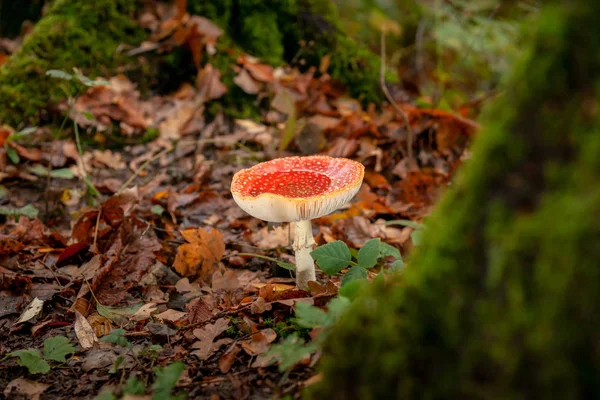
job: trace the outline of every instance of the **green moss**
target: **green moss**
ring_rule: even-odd
[[[366,102],[373,101],[378,103],[381,99],[379,84],[380,58],[347,36],[341,29],[334,2],[326,0],[230,0],[218,3],[202,0],[189,0],[188,5],[189,12],[200,14],[212,19],[226,30],[226,36],[231,40],[230,45],[236,54],[240,49],[275,66],[294,60],[303,59],[305,68],[318,65],[325,55],[330,55],[331,59],[329,72],[333,78],[346,85],[353,96],[361,98]],[[231,55],[224,59],[222,64],[225,69],[219,68],[226,76],[235,58]],[[227,81],[224,75],[224,81],[229,88],[234,87],[233,81]],[[239,93],[232,93],[228,98],[238,98]],[[392,74],[387,74],[391,80],[396,80]]]
[[[306,340],[310,340],[309,332],[310,334],[311,329],[302,327],[298,325],[295,318],[290,317],[276,323],[273,318],[266,318],[263,322],[264,328],[271,328],[277,333],[278,337],[286,338],[288,336],[295,333],[301,338]]]
[[[514,399],[537,398],[597,398],[600,394],[600,356],[597,337],[600,330],[600,245],[600,146],[600,58],[600,26],[593,21],[600,11],[600,3],[562,0],[547,7],[537,23],[529,24],[537,30],[531,45],[507,82],[505,95],[484,113],[483,130],[473,147],[473,157],[463,169],[429,221],[423,245],[417,249],[404,273],[386,284],[378,284],[357,299],[327,343],[323,358],[323,380],[312,388],[309,397],[320,399],[458,398]]]
[[[45,76],[45,72],[50,69],[61,69],[69,72],[74,67],[81,68],[87,76],[109,75],[115,66],[123,63],[123,58],[116,56],[117,47],[123,43],[134,44],[139,42],[143,33],[135,24],[132,17],[139,2],[123,0],[98,0],[91,2],[84,0],[55,0],[48,12],[36,25],[31,34],[27,36],[21,48],[0,69],[0,121],[15,126],[38,123],[43,118],[42,111],[50,101],[58,101],[66,95],[58,88],[59,82]]]

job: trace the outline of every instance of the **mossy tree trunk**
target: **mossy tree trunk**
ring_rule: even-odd
[[[473,155],[431,218],[424,245],[411,257],[409,269],[386,284],[371,289],[353,305],[326,345],[323,360],[324,379],[309,391],[313,399],[455,398],[516,399],[537,398],[600,398],[600,141],[600,26],[595,19],[600,13],[600,2],[564,0],[549,3],[531,28],[536,30],[530,47],[507,81],[505,95],[484,113],[484,128],[473,147]]]

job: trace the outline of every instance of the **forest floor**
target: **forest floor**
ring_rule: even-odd
[[[0,393],[0,398],[54,399],[91,398],[170,398],[171,393],[186,393],[190,399],[240,399],[297,398],[303,388],[320,378],[315,369],[320,353],[316,351],[281,369],[286,356],[264,353],[293,334],[306,341],[314,340],[322,330],[300,325],[294,314],[294,305],[303,302],[323,308],[336,297],[345,271],[330,276],[319,270],[310,291],[296,289],[291,273],[271,260],[247,254],[269,257],[293,264],[288,224],[273,226],[249,216],[236,205],[230,193],[231,176],[239,170],[273,158],[317,153],[357,160],[367,167],[360,193],[344,208],[312,222],[318,246],[341,239],[353,252],[375,237],[408,255],[418,239],[414,235],[461,163],[468,157],[467,146],[477,126],[466,118],[441,110],[415,108],[409,95],[400,93],[400,107],[410,122],[409,130],[396,109],[387,103],[364,107],[329,78],[325,59],[320,69],[301,72],[292,66],[274,69],[248,56],[238,59],[236,83],[245,91],[270,99],[261,120],[233,119],[222,111],[208,113],[210,101],[223,94],[219,74],[203,69],[196,80],[167,95],[141,96],[136,83],[121,75],[107,77],[108,85],[87,82],[80,95],[59,106],[68,119],[57,138],[57,126],[42,126],[19,132],[7,126],[0,127]],[[413,135],[414,160],[407,157],[408,135]],[[81,137],[81,152],[76,142],[74,126]],[[0,39],[15,49],[20,42]],[[368,280],[378,275],[370,270]],[[70,79],[65,73],[56,79]]]

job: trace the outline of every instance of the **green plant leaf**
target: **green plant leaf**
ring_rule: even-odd
[[[99,314],[113,321],[118,322],[124,322],[132,315],[140,309],[145,303],[141,302],[136,304],[125,307],[114,307],[97,304],[97,310]]]
[[[154,391],[153,400],[160,400],[169,399],[172,391],[185,368],[185,364],[181,362],[175,362],[164,368],[155,368],[156,379],[152,387]]]
[[[354,266],[349,269],[344,275],[342,279],[342,287],[352,281],[366,279],[367,277],[367,270],[363,267],[359,265],[358,266]]]
[[[69,81],[73,79],[73,75],[61,70],[53,69],[46,71],[46,76],[48,76],[52,78],[61,79]]]
[[[96,78],[98,79],[92,79],[86,76],[79,74],[75,76],[80,82],[86,86],[90,87],[103,86],[109,86],[110,82],[104,79]]]
[[[316,248],[311,254],[311,255],[319,267],[328,275],[334,275],[349,265],[351,260],[351,255],[347,245],[342,241],[338,240]]]
[[[395,272],[400,271],[404,269],[405,265],[402,259],[398,259],[400,260],[397,260],[393,263],[392,264],[389,269],[390,272]]]
[[[139,380],[136,376],[130,376],[125,383],[123,390],[123,395],[143,395],[145,392],[145,386],[143,382]]]
[[[376,265],[378,259],[380,255],[380,248],[381,240],[378,238],[367,241],[361,248],[358,253],[357,260],[359,265],[364,268],[371,268]]]
[[[12,357],[18,357],[17,363],[21,366],[26,367],[31,374],[46,373],[50,371],[50,365],[46,361],[42,359],[40,351],[36,349],[24,349],[9,353],[7,356]]]
[[[299,337],[297,333],[293,333],[287,337],[281,344],[275,344],[270,346],[270,349],[262,356],[270,360],[274,360],[278,362],[278,368],[280,372],[283,372],[290,369],[303,359],[311,354],[318,349],[317,343],[311,342],[306,344],[304,340]]]
[[[20,158],[17,152],[14,148],[7,146],[5,146],[6,152],[8,157],[13,164],[17,164],[20,162]]]
[[[347,298],[351,301],[355,299],[359,296],[363,289],[369,282],[366,280],[356,280],[348,282],[339,289],[338,296],[341,296]]]
[[[13,134],[6,139],[7,142],[16,141],[28,136],[28,135],[37,131],[38,127],[37,126],[35,127],[31,127],[25,128],[16,133]]]
[[[160,216],[161,215],[162,215],[165,210],[161,205],[157,204],[157,205],[152,206],[151,211],[152,213]]]
[[[18,220],[18,217],[23,216],[28,217],[26,218],[34,219],[38,216],[39,212],[33,205],[28,205],[21,208],[11,208],[0,206],[0,215],[13,216]]]
[[[62,169],[51,170],[49,175],[53,178],[64,179],[73,179],[74,175],[71,169],[67,168],[60,168]],[[48,176],[48,169],[38,164],[29,168],[29,172],[39,176]]]
[[[280,267],[289,270],[295,270],[296,268],[297,267],[293,264],[285,262],[278,261],[277,264]]]
[[[51,360],[59,362],[65,362],[66,360],[65,356],[69,354],[75,354],[75,349],[69,341],[69,339],[63,336],[57,336],[46,339],[44,343],[44,358],[47,360]]]
[[[391,256],[395,258],[397,260],[401,260],[402,258],[401,254],[399,249],[384,242],[383,241],[380,245],[380,254],[382,257]]]
[[[304,302],[297,302],[294,307],[296,318],[296,323],[300,326],[305,328],[324,327],[329,325],[329,317],[326,312],[319,308]]]
[[[418,245],[422,244],[423,232],[422,230],[416,230],[411,233],[411,237],[412,241],[415,246],[420,246]]]
[[[118,356],[114,361],[111,367],[108,371],[109,374],[116,374],[118,371],[119,367],[125,359],[125,357],[123,356]]]
[[[126,347],[128,348],[132,347],[131,343],[127,339],[125,336],[126,331],[120,328],[118,329],[114,329],[107,335],[101,338],[100,341],[103,341],[116,344],[122,347]]]
[[[410,227],[417,230],[426,229],[425,225],[409,220],[402,219],[400,220],[394,220],[388,221],[387,220],[386,225],[390,226],[391,225],[398,225]]]

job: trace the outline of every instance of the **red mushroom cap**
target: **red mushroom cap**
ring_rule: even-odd
[[[326,156],[310,156],[306,157],[287,157],[264,162],[238,172],[233,177],[231,189],[234,200],[245,211],[256,218],[273,222],[290,222],[314,219],[330,213],[343,205],[353,198],[360,188],[364,175],[364,166],[360,163],[344,158],[334,158]]]

